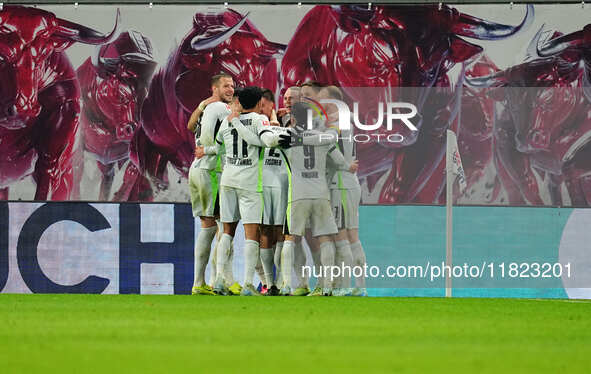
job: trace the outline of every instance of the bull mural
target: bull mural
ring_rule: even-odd
[[[402,124],[382,133],[401,133],[406,141],[399,143],[374,143],[358,144],[358,156],[360,163],[359,176],[366,179],[369,190],[373,189],[379,177],[383,182],[379,196],[378,203],[400,203],[404,202],[435,203],[442,202],[444,182],[445,131],[449,128],[457,130],[456,118],[460,108],[463,72],[451,74],[455,65],[468,62],[484,50],[479,46],[465,41],[461,37],[485,40],[500,40],[510,37],[531,24],[534,16],[533,6],[529,5],[521,24],[513,26],[494,23],[462,13],[448,6],[427,5],[423,6],[377,6],[371,9],[359,6],[317,6],[304,17],[288,46],[281,69],[286,86],[298,85],[309,79],[344,87],[352,100],[359,103],[360,111],[368,114],[365,119],[369,123],[375,123],[375,109],[378,102],[409,102],[415,104],[421,117],[417,125],[420,131],[412,132]],[[368,91],[357,87],[373,88]]]
[[[74,180],[72,162],[80,109],[80,91],[74,69],[64,51],[75,42],[98,45],[111,41],[115,36],[119,19],[118,11],[113,30],[106,34],[60,18],[45,10],[20,6],[4,6],[0,14],[0,90],[0,178],[1,198],[7,199],[9,185],[32,174],[36,184],[35,200],[66,200],[71,198],[77,186]]]
[[[275,91],[278,79],[276,57],[285,46],[268,41],[247,17],[231,10],[218,13],[198,13],[194,16],[192,30],[188,32],[175,52],[170,56],[166,66],[160,69],[154,77],[141,113],[142,125],[135,134],[132,143],[130,156],[134,164],[127,169],[124,184],[116,195],[116,200],[152,200],[154,191],[167,190],[169,183],[166,172],[169,163],[186,178],[190,165],[194,158],[194,136],[186,127],[190,115],[200,102],[210,95],[210,78],[220,72],[230,73],[236,86],[259,85]],[[141,175],[149,175],[150,183],[142,179]]]
[[[541,28],[529,45],[527,61],[500,72],[467,79],[467,83],[487,91],[488,95],[503,104],[494,125],[494,155],[496,170],[506,192],[510,204],[522,205],[527,204],[540,205],[544,204],[586,206],[591,205],[591,178],[589,174],[591,167],[591,147],[588,143],[591,139],[591,92],[589,80],[589,41],[591,37],[591,27],[587,26],[583,29],[564,36],[558,32],[545,32]]]
[[[116,167],[120,168],[129,156],[129,145],[134,133],[140,126],[140,111],[148,89],[150,80],[156,67],[151,40],[136,30],[123,32],[114,42],[97,47],[95,56],[87,59],[77,71],[82,93],[83,105],[81,120],[85,150],[91,153],[96,160],[102,177],[98,200],[109,200]]]
[[[478,5],[467,11],[445,5],[381,6],[325,5],[288,10],[281,6],[240,11],[195,7],[194,13],[162,13],[186,20],[172,27],[159,26],[160,11],[136,12],[129,8],[124,33],[117,14],[113,30],[110,11],[106,30],[96,31],[84,24],[101,12],[76,10],[76,24],[67,16],[51,12],[51,6],[41,8],[5,5],[0,12],[0,198],[59,200],[186,201],[185,177],[193,156],[194,135],[185,129],[188,117],[199,102],[209,96],[209,80],[214,73],[229,72],[237,86],[260,85],[280,93],[288,87],[310,80],[342,87],[348,103],[358,102],[359,121],[371,125],[378,119],[377,102],[407,102],[415,104],[419,114],[411,121],[419,128],[416,132],[395,121],[393,129],[379,128],[383,140],[389,134],[404,134],[404,142],[369,141],[356,143],[365,204],[444,203],[444,171],[445,129],[456,131],[469,187],[466,193],[454,196],[461,203],[489,204],[589,206],[591,202],[589,101],[591,97],[589,66],[590,27],[577,9],[564,5],[570,25],[553,22],[557,30],[535,32],[552,12],[539,11],[534,21],[533,6],[486,8],[497,21],[513,14],[513,20],[502,24],[475,17]],[[86,172],[98,166],[101,178],[98,196],[94,187],[78,192],[89,184],[78,163],[81,146],[87,153]],[[156,62],[155,50],[168,54],[168,59]],[[356,135],[371,134],[373,130],[355,129]],[[527,50],[527,58],[516,58],[521,49]],[[513,37],[530,29],[529,38]],[[155,28],[142,26],[153,19]],[[169,182],[169,175],[179,176]]]

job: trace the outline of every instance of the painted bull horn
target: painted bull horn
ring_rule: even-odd
[[[585,40],[585,29],[565,35],[556,38],[548,41],[540,48],[538,45],[536,45],[537,55],[541,57],[547,57],[555,55],[560,53],[569,48],[582,46],[589,43],[589,41]]]
[[[481,77],[473,77],[465,76],[464,80],[465,84],[471,87],[478,88],[486,88],[498,85],[505,82],[503,72]]]
[[[530,42],[527,48],[526,52],[528,57],[535,59],[543,58],[544,57],[539,55],[538,48],[539,42],[541,38],[545,25],[543,24]]]
[[[91,57],[91,62],[94,67],[98,69],[102,67],[103,64],[104,66],[104,60],[102,56],[101,55],[101,47],[99,46],[94,47],[94,51],[90,57]]]
[[[505,25],[488,21],[475,17],[461,13],[457,19],[453,24],[451,28],[453,33],[459,36],[469,37],[481,40],[495,40],[510,37],[523,29],[527,29],[532,23],[534,19],[534,8],[532,4],[528,4],[526,8],[526,13],[524,18],[520,24],[516,26]]]
[[[114,28],[109,34],[104,34],[85,26],[61,19],[57,19],[58,28],[54,35],[75,41],[87,44],[95,44],[95,45],[107,43],[116,38],[119,24],[120,22],[120,11],[118,8]]]
[[[97,45],[91,57],[91,62],[97,71],[102,74],[104,71],[108,71],[112,72],[115,71],[120,61],[120,57],[114,58],[106,58],[101,55],[101,51],[102,49],[100,45]]]
[[[210,49],[215,47],[228,39],[235,33],[239,30],[246,21],[247,17],[249,13],[246,13],[240,21],[233,26],[229,28],[225,31],[212,36],[211,37],[203,38],[199,35],[195,36],[191,41],[191,48],[195,51],[200,51]]]

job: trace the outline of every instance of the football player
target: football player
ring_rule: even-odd
[[[208,295],[214,294],[212,289],[205,284],[205,270],[210,255],[211,245],[217,229],[216,218],[219,214],[218,187],[218,174],[221,170],[221,157],[223,153],[219,153],[215,144],[215,138],[222,122],[230,113],[230,108],[228,104],[232,99],[234,92],[234,83],[231,76],[223,73],[213,76],[211,80],[212,96],[201,103],[191,116],[188,123],[188,129],[194,132],[196,141],[195,158],[190,168],[188,179],[193,213],[194,217],[200,217],[201,227],[195,247],[194,282],[192,293]]]
[[[269,125],[259,113],[261,105],[262,91],[259,87],[246,87],[239,92],[238,97],[240,106],[233,107],[232,113],[223,121],[216,137],[217,144],[225,146],[226,151],[224,168],[221,179],[220,196],[220,209],[224,232],[220,241],[217,255],[216,278],[214,285],[214,292],[221,294],[226,294],[223,279],[223,269],[230,255],[230,247],[238,222],[242,220],[245,233],[245,279],[241,294],[245,296],[259,295],[253,284],[255,266],[260,255],[259,238],[259,230],[263,215],[263,177],[262,172],[264,152],[262,147],[276,147],[279,143],[280,136],[268,129]]]

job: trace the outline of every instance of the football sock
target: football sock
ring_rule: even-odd
[[[219,220],[216,220],[217,227],[218,229],[215,236],[216,240],[216,242],[214,246],[214,248],[210,256],[211,263],[210,280],[209,284],[213,286],[217,273],[217,251],[221,237],[223,233],[223,229],[222,224]]]
[[[262,264],[261,256],[259,254],[255,268],[256,274],[258,275],[260,282],[264,285],[268,285],[266,279],[263,265]],[[260,254],[260,249],[259,248],[259,252]]]
[[[231,246],[233,238],[231,235],[223,233],[218,246],[216,259],[217,263],[216,268],[216,279],[224,279],[224,270],[229,259],[231,255]]]
[[[205,281],[205,272],[211,249],[211,244],[217,228],[214,225],[213,227],[201,228],[197,240],[194,251],[194,282],[193,286],[202,286]]]
[[[311,248],[311,252],[314,264],[314,273],[317,278],[316,288],[317,287],[323,287],[323,278],[321,274],[321,251],[319,250],[312,250]]]
[[[335,265],[335,250],[336,252],[334,241],[330,240],[320,244],[321,261],[323,268],[327,273],[323,282],[323,287],[333,288],[334,286],[335,279],[331,279],[332,277],[330,268]]]
[[[340,240],[335,243],[336,248],[335,257],[335,264],[341,268],[341,274],[336,283],[336,287],[345,288],[349,288],[351,285],[351,268],[353,261],[352,253],[350,245],[348,240]]]
[[[272,249],[264,248],[260,248],[260,258],[264,272],[264,278],[261,280],[266,284],[268,288],[275,284],[273,280],[273,271],[274,257],[274,253]]]
[[[278,241],[275,246],[274,254],[275,276],[275,284],[281,284],[280,280],[281,276],[281,258],[282,250],[284,243],[283,241]]]
[[[291,287],[292,273],[293,255],[295,243],[289,240],[285,240],[283,245],[281,257],[281,270],[283,281],[283,285],[286,286]]]
[[[227,261],[224,267],[224,279],[227,285],[229,286],[233,284],[234,282],[233,272],[234,254],[234,249],[233,240],[230,245],[230,253]]]
[[[256,265],[259,258],[259,242],[252,240],[246,240],[244,249],[245,261],[245,285],[253,283],[254,274]]]
[[[303,287],[308,287],[309,281],[308,277],[302,274],[302,270],[306,263],[306,257],[301,240],[295,243],[294,250],[294,268],[296,279],[295,278],[298,289],[300,287],[305,288]]]
[[[366,257],[361,243],[362,242],[358,241],[351,244],[351,248],[353,261],[354,266],[364,267],[366,263]],[[361,288],[365,288],[365,282],[364,273],[360,276],[355,278],[355,286]],[[359,271],[356,272],[359,273]]]

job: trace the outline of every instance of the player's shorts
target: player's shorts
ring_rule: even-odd
[[[218,196],[219,176],[215,170],[209,170],[200,168],[193,162],[190,169],[188,177],[189,186],[193,215],[195,217],[213,217],[219,215],[219,201]]]
[[[288,193],[287,188],[275,187],[267,187],[263,186],[263,198],[264,204],[263,225],[283,225],[285,221],[287,207]]]
[[[261,224],[263,213],[263,200],[262,193],[250,191],[238,188],[225,186],[221,186],[220,191],[220,203],[221,221],[226,223],[237,222],[241,220],[243,224]]]
[[[323,199],[304,199],[291,202],[288,206],[286,228],[284,228],[284,233],[291,235],[303,236],[305,233],[306,223],[309,219],[312,235],[314,237],[325,235],[332,235],[338,232],[331,209],[330,202]]]
[[[358,229],[359,225],[359,207],[361,196],[361,189],[349,189],[345,190],[337,189],[333,189],[330,191],[331,195],[331,202],[332,210],[335,220],[335,222],[339,230],[348,229]]]

